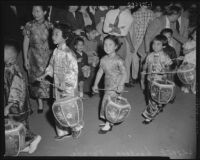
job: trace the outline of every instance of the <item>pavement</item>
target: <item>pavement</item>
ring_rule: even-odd
[[[195,95],[182,93],[178,87],[176,93],[176,98],[174,104],[168,104],[161,113],[157,116],[153,122],[147,125],[143,124],[142,121],[144,120],[141,114],[146,107],[144,97],[139,85],[137,83],[134,88],[125,88],[129,91],[122,95],[127,98],[132,108],[126,120],[122,123],[120,125],[114,126],[112,131],[105,134],[98,134],[99,126],[101,122],[98,117],[98,108],[100,100],[99,94],[89,99],[83,101],[84,109],[84,119],[85,125],[79,138],[78,139],[68,138],[61,141],[55,141],[54,137],[56,134],[54,126],[54,118],[52,114],[51,107],[47,102],[45,102],[44,111],[41,115],[37,113],[37,104],[35,100],[30,100],[35,112],[30,116],[30,125],[32,130],[36,133],[41,135],[42,139],[36,151],[32,154],[24,153],[20,153],[20,156],[166,156],[175,159],[194,159],[196,156],[196,110]]]

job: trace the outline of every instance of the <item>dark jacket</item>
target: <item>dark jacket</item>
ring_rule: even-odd
[[[89,66],[88,61],[88,57],[86,53],[84,52],[82,52],[82,56],[78,53],[75,51],[74,52],[78,61],[79,58],[82,58],[81,62],[78,62],[78,77],[79,81],[82,81],[86,79],[83,75],[82,67],[86,65]]]
[[[175,69],[175,68],[177,64],[177,60],[176,59],[177,57],[175,49],[169,45],[167,45],[164,49],[163,47],[163,51],[170,57],[171,60],[172,58],[172,62],[173,62],[171,66],[170,65],[170,69]]]
[[[75,12],[75,18],[74,15],[70,12],[67,11],[65,12],[66,14],[62,16],[65,18],[67,24],[72,27],[72,30],[83,29],[84,29],[84,22],[82,14],[78,11]]]

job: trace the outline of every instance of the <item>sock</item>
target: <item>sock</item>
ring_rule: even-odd
[[[34,153],[37,148],[38,145],[41,140],[41,136],[39,135],[37,136],[36,136],[35,140],[30,144],[30,148],[29,152],[30,154]]]
[[[110,128],[110,123],[108,122],[107,121],[104,127],[102,127],[102,130],[109,130]]]
[[[83,92],[80,92],[80,97],[83,97]]]
[[[19,151],[21,152],[29,152],[30,148],[30,146],[25,147],[23,150]]]

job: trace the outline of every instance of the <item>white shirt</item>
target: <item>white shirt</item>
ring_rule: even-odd
[[[52,6],[50,6],[49,9],[48,21],[51,21],[51,18]]]
[[[192,64],[196,65],[196,45],[196,41],[192,40],[190,40],[186,42],[183,46],[184,49],[187,50],[195,48],[195,50],[192,51],[185,55],[183,62],[191,63]]]
[[[166,24],[165,28],[170,28],[170,22],[167,16],[166,17]]]
[[[82,13],[85,26],[90,25],[92,25],[92,21],[88,13],[86,12],[88,11],[79,11]]]
[[[166,17],[166,27],[164,28],[170,28],[170,22],[167,16]],[[181,17],[178,18],[179,26],[181,26]]]
[[[111,29],[113,28],[109,27],[109,24],[113,24],[115,23],[115,19],[116,19],[120,11],[119,9],[113,9],[115,10],[110,10],[106,15],[104,23],[103,30],[106,34],[107,33],[118,36],[126,36],[128,33],[130,27],[133,21],[133,18],[130,11],[128,10],[130,9],[127,9],[121,12],[120,16],[119,14],[119,19],[118,28],[120,29],[121,33],[122,34],[114,33],[109,33],[113,30]]]
[[[181,28],[181,15],[178,19],[179,25]]]

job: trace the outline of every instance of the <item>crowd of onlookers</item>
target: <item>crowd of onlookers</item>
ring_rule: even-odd
[[[104,67],[106,76],[110,74],[108,68],[114,62],[119,63],[119,71],[123,70],[123,64],[125,71],[125,87],[134,87],[134,84],[141,82],[141,88],[145,89],[144,78],[144,74],[148,74],[153,69],[148,70],[149,66],[155,63],[154,60],[155,56],[161,57],[159,64],[154,72],[161,72],[164,67],[169,66],[168,71],[172,72],[179,67],[182,62],[196,65],[196,33],[198,12],[197,9],[197,4],[193,3],[170,2],[165,4],[163,3],[152,3],[142,2],[137,6],[64,6],[40,6],[16,5],[4,6],[3,11],[3,34],[5,43],[4,58],[6,68],[5,72],[7,77],[6,84],[6,99],[7,107],[4,114],[8,114],[10,108],[9,103],[15,101],[15,96],[22,100],[26,94],[23,85],[18,85],[24,83],[25,79],[18,72],[18,68],[11,67],[15,62],[14,60],[17,56],[13,52],[19,53],[21,57],[20,62],[20,67],[25,68],[24,73],[27,71],[27,85],[29,89],[27,92],[32,97],[37,99],[38,105],[38,113],[43,113],[43,99],[47,99],[51,97],[50,84],[43,82],[38,82],[38,77],[42,76],[45,72],[54,77],[54,82],[66,79],[71,79],[74,84],[76,80],[72,80],[77,68],[68,64],[73,64],[73,59],[69,59],[65,62],[56,54],[62,50],[67,52],[71,50],[76,58],[78,65],[78,93],[80,97],[85,98],[92,97],[99,81],[94,79],[100,74],[98,69]],[[34,135],[30,130],[29,137],[31,139],[35,138],[34,144],[30,145],[27,149],[31,154],[36,149],[41,137]],[[120,57],[120,61],[115,59],[111,62],[110,59],[102,58],[113,49],[111,45],[118,46],[112,51]],[[192,92],[196,95],[196,83],[189,85],[182,85],[182,91],[186,93]],[[14,90],[11,84],[12,80],[16,80],[16,84],[20,89],[24,91],[20,96],[18,90]],[[173,73],[167,75],[169,80],[179,83]],[[56,63],[66,65],[70,70],[58,67]],[[19,79],[12,79],[10,74],[16,74]],[[66,86],[58,83],[61,89]],[[28,121],[23,122],[28,126]],[[16,43],[19,49],[15,49]],[[66,41],[66,45],[61,43]],[[62,71],[65,75],[60,74]]]

